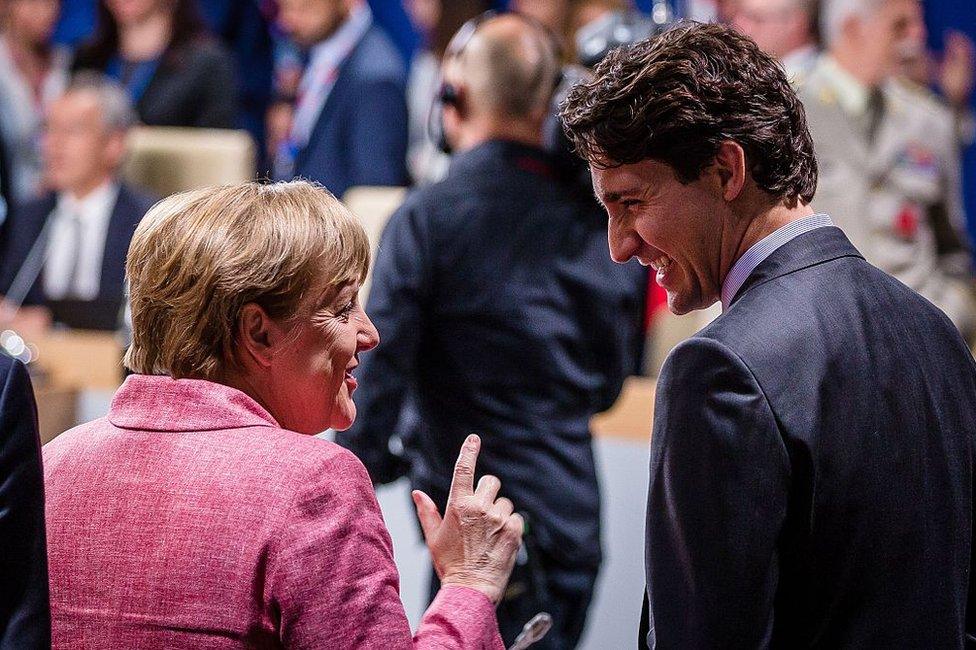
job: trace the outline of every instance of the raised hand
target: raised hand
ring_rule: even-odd
[[[521,540],[524,524],[520,515],[513,513],[513,503],[504,497],[496,499],[501,486],[499,479],[490,475],[482,476],[475,490],[474,477],[476,464],[481,442],[479,436],[471,435],[464,442],[457,461],[445,512],[442,518],[431,498],[422,491],[416,490],[412,494],[426,542],[431,553],[434,567],[443,585],[461,585],[481,591],[495,604],[500,601],[509,578]]]

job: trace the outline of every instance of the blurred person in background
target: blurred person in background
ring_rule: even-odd
[[[233,60],[224,48],[207,32],[193,0],[99,0],[95,38],[80,46],[73,63],[73,70],[90,69],[102,72],[116,80],[127,90],[142,122],[150,126],[235,128],[238,109]]]
[[[507,594],[498,607],[499,624],[506,643],[511,643],[523,625],[541,610],[553,614],[554,626],[538,648],[573,648],[583,631],[601,558],[600,503],[589,424],[592,415],[613,405],[627,376],[634,373],[641,309],[642,267],[614,265],[606,255],[605,220],[595,214],[591,200],[578,200],[576,186],[561,178],[551,155],[542,149],[542,128],[561,67],[555,43],[542,25],[515,13],[473,20],[460,29],[443,59],[443,133],[455,153],[445,180],[417,189],[391,218],[382,236],[368,306],[384,337],[377,349],[363,357],[358,422],[336,439],[361,457],[375,483],[388,483],[407,473],[414,487],[427,491],[440,506],[447,502],[452,451],[470,431],[483,434],[483,467],[503,481],[505,492],[528,518],[527,560],[517,566]],[[405,427],[402,456],[390,452],[391,434]],[[404,427],[401,411],[408,398],[416,416]]]
[[[65,432],[43,448],[54,647],[243,649],[249,648],[401,650],[407,648],[503,650],[493,609],[504,591],[524,525],[493,475],[474,482],[480,440],[466,436],[454,469],[447,508],[439,511],[426,494],[412,494],[432,558],[443,585],[413,636],[401,602],[392,544],[365,468],[350,452],[314,435],[328,428],[345,429],[356,419],[354,371],[360,354],[376,345],[379,336],[356,297],[369,265],[369,242],[360,222],[325,190],[306,182],[266,185],[254,183],[198,190],[172,196],[158,203],[139,226],[127,256],[134,338],[124,363],[133,372],[115,394],[107,416]]]
[[[830,215],[868,260],[910,286],[943,310],[968,339],[976,333],[976,302],[969,255],[959,231],[964,223],[957,137],[953,124],[941,118],[921,98],[896,87],[896,77],[902,73],[905,59],[917,56],[924,46],[925,32],[919,0],[824,0],[822,14],[826,50],[798,91],[804,102],[821,169],[819,189],[814,206]],[[939,234],[938,223],[952,224],[948,232]]]
[[[508,9],[537,20],[559,39],[560,52],[566,53],[565,40],[570,23],[572,0],[510,0]]]
[[[48,572],[44,520],[44,498],[40,443],[34,394],[27,370],[22,363],[7,356],[0,349],[0,550],[0,648],[23,650],[48,650],[51,646]]]
[[[271,30],[275,5],[269,0],[202,0],[199,5],[203,17],[213,33],[220,39],[231,54],[235,64],[235,79],[237,86],[238,105],[236,126],[248,130],[259,145],[259,151],[264,151],[265,133],[265,117],[272,97],[273,45]],[[267,169],[267,164],[261,164],[258,169]]]
[[[309,57],[292,102],[282,100],[269,111],[269,136],[276,155],[274,175],[280,179],[300,177],[319,182],[340,198],[352,186],[399,186],[408,184],[406,161],[408,126],[406,99],[406,69],[394,45],[378,26],[374,25],[371,12],[364,0],[279,0],[278,25]]]
[[[43,146],[47,184],[52,190],[44,196],[18,207],[11,220],[9,241],[0,266],[0,292],[6,295],[8,310],[24,305],[38,309],[59,301],[82,301],[81,311],[108,330],[114,328],[123,299],[125,253],[137,225],[154,200],[120,180],[118,174],[125,155],[127,131],[137,120],[126,92],[113,81],[95,72],[83,72],[75,76],[65,94],[51,104],[44,127]]]
[[[791,82],[795,85],[800,83],[814,66],[819,53],[817,38],[817,0],[738,0],[732,20],[732,25],[755,41],[765,51],[779,60],[784,67]]]
[[[63,92],[68,76],[69,54],[51,44],[51,37],[58,14],[60,3],[56,0],[0,0],[0,135],[4,140],[9,159],[12,190],[15,202],[23,202],[37,197],[42,191],[42,162],[40,148],[41,127],[44,113],[48,105]]]
[[[441,84],[440,73],[441,61],[449,40],[461,25],[490,8],[489,0],[404,0],[404,7],[420,39],[421,44],[411,63],[407,87],[407,96],[409,124],[408,166],[413,183],[422,184],[439,180],[446,174],[450,156],[441,150],[428,132],[430,114]]]
[[[567,30],[567,46],[575,45],[575,39],[580,29],[604,17],[612,12],[622,12],[634,10],[633,2],[629,0],[571,0],[569,14]]]

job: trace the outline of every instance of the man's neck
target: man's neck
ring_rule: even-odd
[[[473,148],[490,140],[501,140],[523,144],[536,147],[542,147],[542,126],[534,123],[512,121],[506,122],[499,120],[468,124],[459,132],[457,151],[462,152]]]
[[[723,281],[735,263],[755,244],[784,226],[790,223],[815,214],[810,205],[797,202],[796,206],[792,208],[780,203],[768,208],[760,209],[752,214],[739,217],[741,223],[746,223],[745,228],[731,254],[724,265]]]
[[[866,66],[856,49],[848,46],[839,46],[829,52],[838,66],[838,67],[849,75],[868,90],[872,90],[880,86],[884,79],[872,66]]]
[[[110,175],[105,175],[82,182],[70,188],[65,189],[62,193],[66,196],[77,202],[81,202],[88,198],[94,193],[111,183],[113,179]]]

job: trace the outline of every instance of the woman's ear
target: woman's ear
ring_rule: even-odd
[[[247,303],[242,307],[237,323],[238,356],[244,364],[254,363],[261,367],[269,367],[272,361],[278,326],[261,306],[254,303]]]

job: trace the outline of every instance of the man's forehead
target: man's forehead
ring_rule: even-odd
[[[661,163],[655,163],[649,160],[636,163],[604,168],[597,166],[590,166],[595,191],[600,198],[613,198],[641,193],[645,191],[647,186],[659,180]]]

